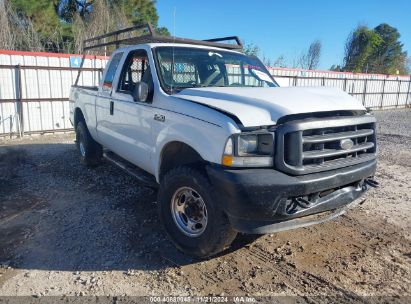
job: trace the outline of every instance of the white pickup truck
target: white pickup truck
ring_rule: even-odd
[[[75,128],[77,145],[83,162],[90,166],[96,165],[103,155],[146,182],[159,185],[158,200],[160,218],[171,239],[181,251],[197,257],[205,257],[216,254],[229,246],[238,232],[258,234],[268,233],[316,224],[335,217],[362,201],[361,197],[369,187],[377,184],[372,178],[376,169],[376,149],[375,118],[355,99],[339,89],[320,87],[279,87],[260,60],[246,55],[217,42],[197,42],[176,39],[172,41],[134,44],[114,51],[103,74],[99,88],[73,86],[70,93],[71,120]]]

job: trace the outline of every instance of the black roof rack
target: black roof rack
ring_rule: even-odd
[[[83,41],[83,56],[75,83],[77,86],[79,79],[86,56],[86,52],[93,51],[104,50],[104,55],[108,52],[112,51],[112,45],[116,49],[123,45],[129,45],[149,43],[180,43],[206,46],[222,48],[232,50],[241,50],[243,46],[240,40],[237,36],[233,36],[209,39],[207,40],[198,40],[183,38],[160,35],[156,34],[151,24],[149,23],[143,25],[138,25],[126,28],[91,38]],[[235,43],[227,43],[231,41]]]
[[[122,45],[127,45],[149,43],[183,43],[188,44],[209,46],[222,48],[226,49],[237,50],[244,48],[240,40],[237,36],[233,36],[202,40],[198,40],[160,35],[156,34],[150,23],[143,25],[137,25],[88,39],[83,41],[83,51],[95,50],[110,46],[114,46],[118,48]],[[227,43],[232,40],[235,43]]]

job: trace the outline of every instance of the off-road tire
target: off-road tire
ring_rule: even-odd
[[[81,162],[88,167],[94,167],[98,165],[101,161],[102,157],[102,146],[93,139],[90,134],[84,122],[80,121],[77,125],[76,130],[76,142],[77,148],[79,152]]]
[[[214,190],[205,175],[198,170],[187,166],[181,166],[173,169],[166,173],[160,184],[158,195],[159,215],[165,229],[170,238],[179,250],[187,254],[201,259],[209,257],[222,251],[228,247],[236,237],[237,232],[233,230],[226,215],[218,202],[214,196]],[[185,235],[178,227],[173,218],[172,211],[172,198],[175,192],[182,187],[189,187],[195,190],[202,198],[206,206],[208,221],[205,229],[201,235],[194,237]]]

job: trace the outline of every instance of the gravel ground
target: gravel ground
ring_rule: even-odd
[[[379,122],[379,166],[376,178],[381,184],[380,188],[369,192],[368,199],[363,205],[332,221],[315,226],[263,236],[239,235],[230,250],[217,257],[204,261],[195,261],[178,252],[166,237],[157,218],[156,194],[153,190],[140,186],[138,182],[110,164],[104,164],[92,170],[86,169],[79,163],[72,134],[27,137],[22,140],[4,140],[0,147],[0,296],[26,295],[34,296],[91,295],[199,295],[262,296],[295,295],[303,297],[310,295],[338,295],[342,302],[357,300],[367,302],[363,296],[395,296],[391,300],[404,301],[404,296],[411,296],[411,128],[411,110],[375,112]]]

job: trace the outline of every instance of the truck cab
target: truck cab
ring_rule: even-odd
[[[70,94],[71,117],[76,133],[76,140],[81,159],[88,166],[95,166],[103,156],[130,172],[140,172],[141,181],[153,180],[151,185],[158,185],[158,201],[160,217],[169,236],[179,249],[191,255],[203,258],[218,253],[230,245],[238,232],[258,234],[298,228],[332,219],[363,201],[363,196],[369,187],[378,185],[372,178],[376,169],[376,149],[375,118],[355,99],[339,89],[319,87],[280,87],[259,59],[240,52],[241,44],[235,45],[224,43],[217,39],[202,41],[157,36],[151,32],[143,39],[126,40],[132,45],[116,49],[108,62],[98,87],[73,86]],[[100,42],[107,35],[94,38]]]

